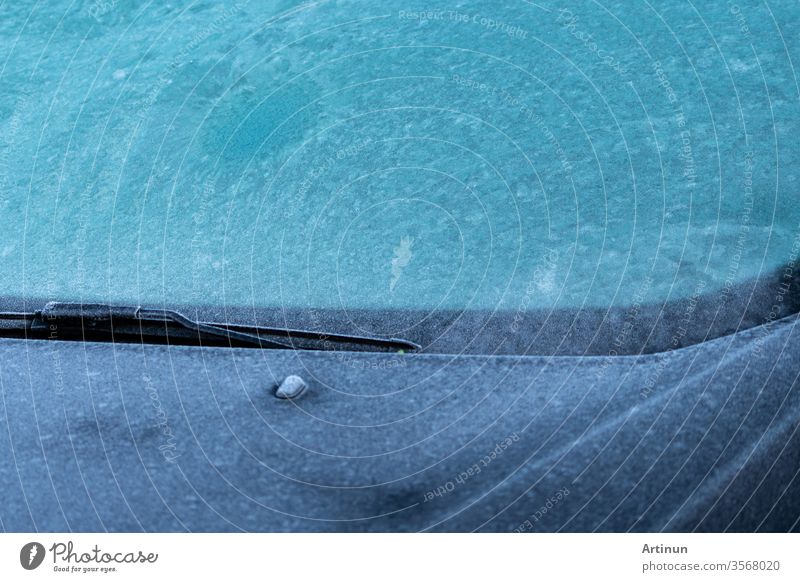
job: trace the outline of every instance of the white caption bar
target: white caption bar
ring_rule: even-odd
[[[328,581],[431,580],[437,576],[460,580],[536,579],[641,580],[800,580],[800,536],[787,534],[375,534],[0,534],[0,580],[158,580],[178,576],[196,575],[206,579],[222,578],[228,580],[271,579],[296,580],[317,578]]]

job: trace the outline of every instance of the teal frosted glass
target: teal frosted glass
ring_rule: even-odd
[[[109,1],[4,4],[0,32],[0,295],[67,300],[335,309],[502,309],[626,305],[721,291],[794,261],[800,249],[798,187],[800,112],[797,76],[799,9],[795,2],[618,2],[565,5],[545,2],[354,2],[124,3]]]

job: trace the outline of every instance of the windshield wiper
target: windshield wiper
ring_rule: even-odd
[[[373,337],[283,328],[209,323],[196,321],[177,311],[166,309],[155,309],[136,306],[50,302],[40,310],[29,312],[0,312],[0,335],[35,339],[136,342],[283,349],[397,352],[414,352],[422,349],[418,344],[404,339]]]

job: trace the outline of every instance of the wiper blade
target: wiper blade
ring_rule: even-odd
[[[1,330],[23,330],[38,338],[51,339],[83,339],[88,341],[110,336],[112,340],[135,338],[142,342],[187,343],[206,345],[223,345],[281,349],[291,349],[402,352],[414,352],[422,349],[418,344],[404,339],[374,337],[283,328],[209,323],[196,321],[175,310],[101,304],[49,302],[40,311],[0,313]]]

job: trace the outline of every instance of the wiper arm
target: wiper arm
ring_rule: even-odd
[[[223,345],[281,349],[333,350],[399,352],[413,352],[422,349],[418,344],[404,339],[373,337],[283,328],[208,323],[196,321],[174,310],[100,304],[49,302],[41,310],[30,312],[0,313],[1,330],[24,330],[26,334],[47,339],[100,339],[110,335],[113,340],[135,338],[142,342],[189,343],[204,345]]]

